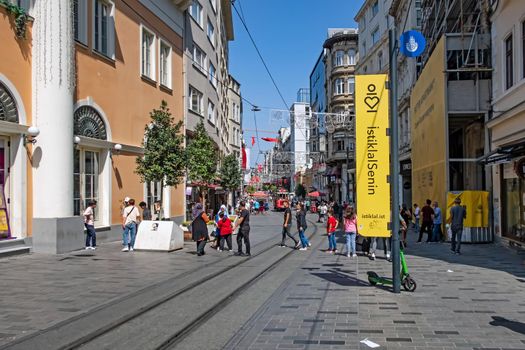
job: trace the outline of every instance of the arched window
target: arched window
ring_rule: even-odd
[[[15,101],[13,97],[9,91],[6,86],[0,83],[0,120],[9,122],[18,123],[19,121],[18,116],[18,112]]]
[[[103,140],[107,140],[107,136],[106,127],[103,119],[99,113],[93,108],[89,106],[81,106],[75,111],[74,116],[74,134],[78,136],[83,136],[91,138]]]

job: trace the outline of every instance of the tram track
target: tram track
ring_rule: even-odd
[[[32,334],[0,347],[0,350],[45,349],[87,349],[101,338],[110,338],[114,333],[119,334],[126,325],[132,322],[139,323],[146,315],[150,316],[167,305],[198,290],[207,289],[206,285],[232,274],[237,270],[247,270],[256,268],[257,272],[223,295],[219,300],[203,310],[181,326],[171,331],[163,340],[148,348],[155,349],[166,349],[171,347],[229,303],[233,298],[286,259],[294,250],[290,250],[272,261],[269,252],[276,247],[274,236],[254,246],[255,250],[260,249],[249,259],[230,255],[212,262],[203,265],[197,268],[128,295],[124,298],[105,304],[84,313],[36,333]],[[258,261],[271,261],[270,265],[249,266]],[[107,347],[98,343],[93,349],[108,348],[117,349],[113,346]],[[205,275],[197,279],[193,278],[199,271],[205,271]],[[314,224],[315,229],[311,236],[318,230]],[[224,264],[236,260],[233,264]]]

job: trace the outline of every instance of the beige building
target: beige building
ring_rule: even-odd
[[[492,60],[494,69],[492,88],[493,94],[492,103],[493,115],[487,125],[490,132],[490,142],[492,151],[486,161],[492,167],[493,183],[494,229],[497,236],[517,242],[525,243],[525,87],[525,7],[521,1],[500,0],[495,3],[491,17],[492,27]]]
[[[354,105],[355,79],[354,75],[358,57],[358,34],[357,29],[349,28],[328,29],[328,37],[324,44],[325,54],[325,70],[327,109],[328,113],[325,121],[327,134],[326,156],[329,196],[334,200],[341,202],[345,201],[354,202],[354,187],[353,183],[354,163],[354,146],[355,142],[354,125],[355,110]]]

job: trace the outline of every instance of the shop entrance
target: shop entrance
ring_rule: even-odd
[[[6,239],[11,238],[10,226],[9,217],[10,198],[9,173],[9,140],[5,138],[0,138],[0,239]]]

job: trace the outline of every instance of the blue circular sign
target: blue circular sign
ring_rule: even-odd
[[[400,37],[400,52],[404,55],[408,57],[417,57],[421,55],[425,49],[426,44],[426,40],[422,34],[419,31],[411,30],[403,33]]]

